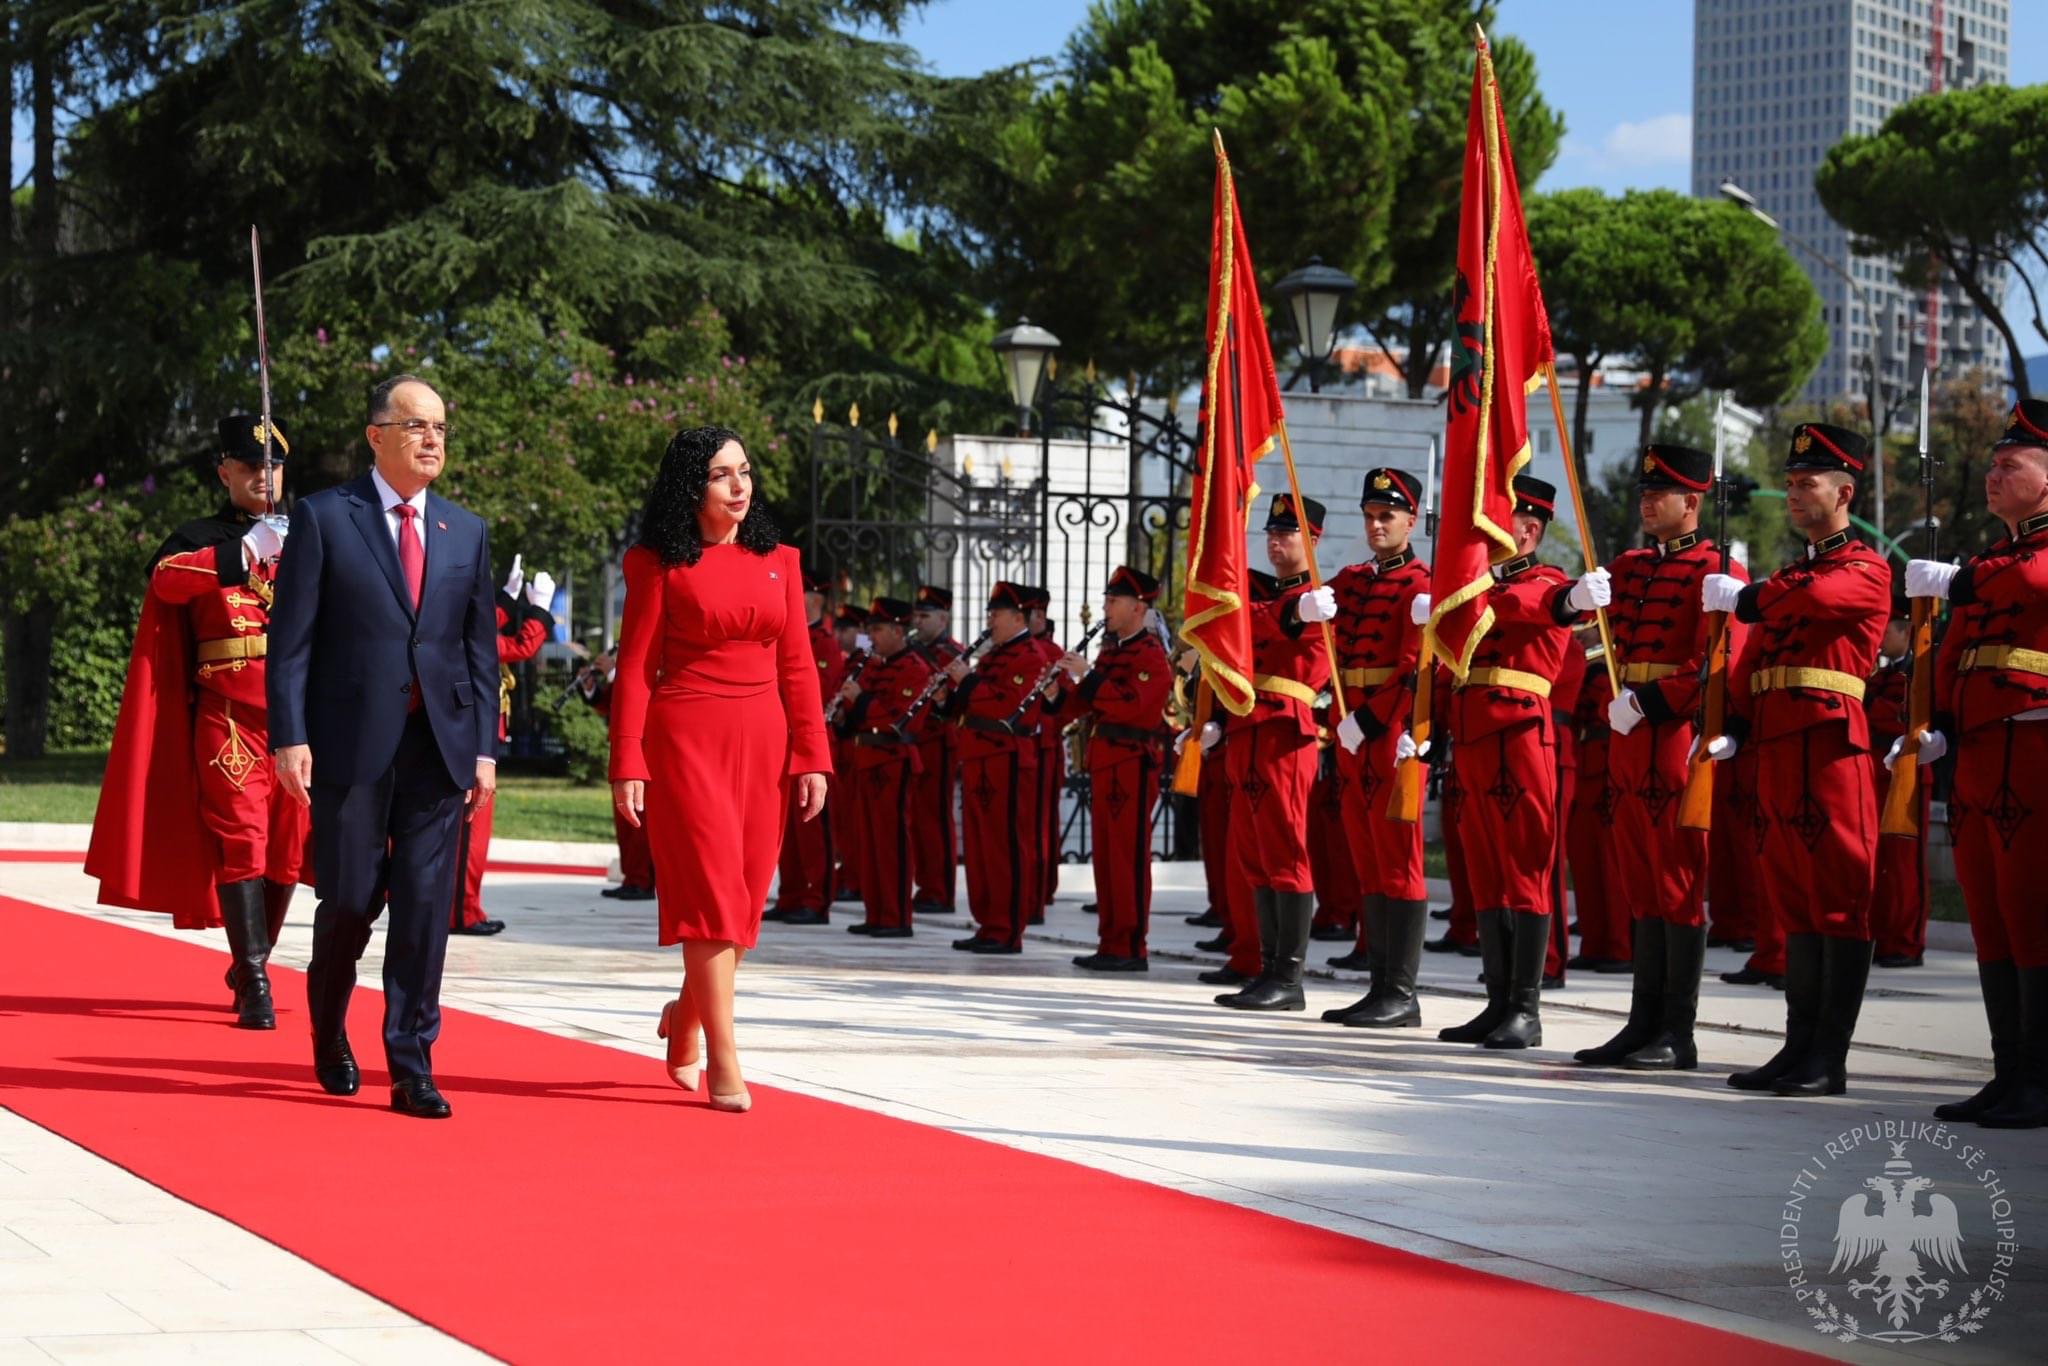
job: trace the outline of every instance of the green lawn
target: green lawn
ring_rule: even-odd
[[[501,778],[499,808],[494,821],[494,835],[505,837],[610,843],[613,837],[608,787],[573,787],[566,778],[522,773],[508,768]],[[70,823],[89,823],[93,818],[106,755],[104,751],[55,752],[40,760],[0,760],[0,821]]]

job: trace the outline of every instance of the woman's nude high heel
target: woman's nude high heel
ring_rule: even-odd
[[[695,1093],[704,1070],[702,1059],[692,1062],[683,1062],[677,1056],[679,1052],[693,1045],[695,1041],[671,1032],[671,1016],[677,1002],[671,1001],[663,1006],[656,1036],[667,1041],[666,1069],[673,1082],[687,1092]],[[711,1101],[716,1105],[719,1098],[714,1096]]]
[[[751,1109],[751,1094],[743,1089],[737,1093],[727,1094],[711,1094],[708,1098],[709,1108],[728,1113],[744,1113]]]

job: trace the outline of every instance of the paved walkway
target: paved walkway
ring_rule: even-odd
[[[1161,871],[1153,972],[1146,978],[1082,974],[1067,962],[1093,944],[1085,868],[1064,873],[1061,903],[1018,959],[972,958],[947,949],[966,921],[933,922],[911,940],[873,943],[842,931],[770,926],[741,978],[742,1039],[751,1078],[1244,1205],[1449,1261],[1857,1359],[2033,1360],[2048,1326],[2048,1134],[1958,1130],[1946,1160],[1974,1144],[2014,1199],[2022,1256],[1980,1333],[1906,1348],[1833,1344],[1809,1325],[1780,1265],[1780,1214],[1802,1169],[1818,1173],[1801,1249],[1813,1279],[1848,1304],[1848,1274],[1823,1275],[1841,1202],[1890,1155],[1880,1143],[1829,1156],[1827,1145],[1865,1124],[1924,1120],[1989,1072],[1969,959],[1943,952],[1921,970],[1876,974],[1852,1064],[1852,1094],[1838,1100],[1795,1102],[1733,1092],[1725,1073],[1766,1057],[1782,1025],[1782,996],[1710,982],[1702,1003],[1702,1071],[1684,1076],[1589,1073],[1568,1063],[1570,1050],[1602,1041],[1626,1010],[1627,979],[1598,976],[1546,995],[1546,1047],[1525,1055],[1490,1054],[1435,1041],[1433,1028],[1465,1019],[1478,999],[1475,960],[1426,955],[1425,1012],[1430,1029],[1389,1035],[1340,1029],[1315,1020],[1319,1009],[1355,998],[1357,974],[1317,979],[1306,1015],[1245,1017],[1216,1008],[1194,980],[1197,933],[1180,916],[1201,908],[1198,869],[1170,865]],[[181,1359],[369,1362],[475,1359],[460,1346],[288,1255],[11,1116],[0,1115],[0,1361]],[[454,1006],[647,1054],[660,1004],[676,989],[674,954],[653,948],[653,906],[598,899],[596,879],[512,874],[487,881],[487,902],[512,928],[495,939],[455,939],[443,999]],[[0,865],[0,892],[169,933],[160,918],[91,909],[91,884],[69,863]],[[1985,1215],[1964,1184],[1968,1171],[1934,1171],[1963,1209],[1970,1273],[1952,1280],[1951,1307],[1989,1268]],[[1287,1312],[1325,1315],[1332,1326],[1330,1360],[1367,1360],[1369,1305],[1297,1305]],[[302,896],[277,954],[302,966],[310,945],[311,898]],[[570,849],[500,848],[500,857],[595,861]],[[1076,1249],[1074,1312],[1088,1312],[1086,1249]],[[1228,1286],[1189,1286],[1191,1313]],[[1865,1330],[1876,1327],[1867,1300],[1853,1304]],[[1314,964],[1343,946],[1314,946]]]

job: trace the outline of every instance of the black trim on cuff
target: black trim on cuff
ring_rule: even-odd
[[[501,589],[496,593],[496,606],[506,617],[508,626],[514,626],[521,620],[526,605],[522,599]]]
[[[1679,719],[1678,714],[1672,710],[1659,687],[1651,684],[1630,689],[1643,713],[1646,723],[1659,724]]]
[[[1740,591],[1732,614],[1738,621],[1752,625],[1760,623],[1763,619],[1762,610],[1760,606],[1760,594],[1761,582],[1748,585]]]
[[[1298,610],[1299,596],[1288,600],[1281,605],[1279,616],[1279,629],[1291,639],[1299,639],[1306,628],[1306,624],[1301,618]]]
[[[250,573],[243,541],[239,537],[216,544],[216,575],[221,588],[231,588],[243,586],[248,583]]]
[[[1936,711],[1931,718],[1929,725],[1931,730],[1938,731],[1953,741],[1956,737],[1956,718],[1953,712]]]
[[[1970,605],[1976,601],[1974,590],[1974,571],[1975,567],[1974,563],[1963,565],[1949,582],[1948,600],[1952,606]]]
[[[1078,696],[1083,702],[1091,702],[1106,680],[1106,676],[1101,670],[1092,668],[1083,677],[1075,689]]]
[[[526,618],[538,621],[542,624],[547,637],[551,639],[554,633],[555,621],[550,611],[546,608],[534,605],[528,604],[525,611]]]
[[[1370,709],[1358,708],[1350,714],[1356,717],[1361,731],[1368,740],[1376,741],[1388,733],[1389,727],[1382,723]]]
[[[1563,584],[1555,590],[1549,609],[1551,616],[1559,625],[1570,626],[1574,625],[1587,614],[1571,606],[1569,599],[1574,584]]]
[[[1731,713],[1724,717],[1723,734],[1737,741],[1738,744],[1745,742],[1749,736],[1750,726],[1746,718]]]

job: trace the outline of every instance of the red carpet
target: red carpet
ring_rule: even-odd
[[[665,1084],[653,1060],[453,1011],[446,1020],[436,1068],[458,1113],[443,1124],[402,1119],[385,1111],[376,992],[359,989],[350,1031],[366,1068],[362,1095],[327,1098],[309,1075],[301,975],[279,971],[280,1031],[253,1035],[228,1027],[217,937],[185,943],[0,897],[0,1103],[186,1200],[213,1211],[482,1350],[512,1361],[661,1360],[728,1363],[1133,1362],[1400,1360],[1754,1362],[1799,1355],[1693,1325],[1495,1277],[1227,1205],[836,1104],[756,1087],[752,1115],[717,1115]]]

